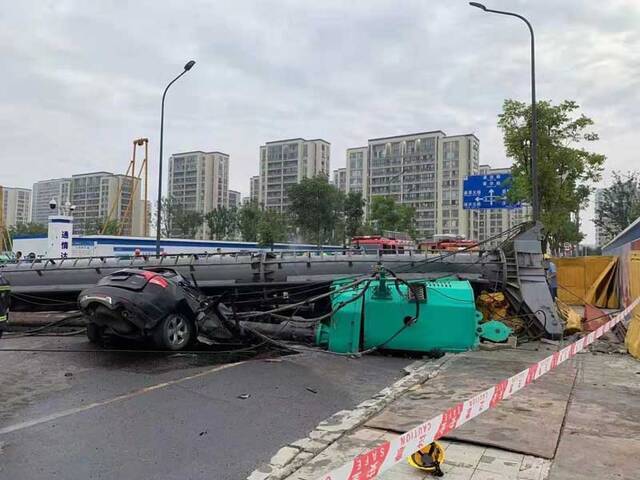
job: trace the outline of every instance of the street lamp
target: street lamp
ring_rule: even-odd
[[[168,90],[171,86],[175,82],[195,65],[195,60],[190,60],[185,65],[183,71],[170,82],[166,87],[163,93],[162,99],[161,116],[160,136],[158,185],[157,217],[156,219],[157,223],[156,230],[156,255],[160,255],[161,225],[161,217],[162,185],[163,150],[163,138],[164,116],[164,110],[165,98]]]
[[[531,24],[524,16],[511,12],[490,9],[478,2],[469,2],[469,5],[480,9],[487,12],[515,17],[525,22],[530,32],[531,40],[531,102],[532,106],[531,121],[532,123],[531,128],[530,155],[531,157],[530,168],[532,184],[532,200],[533,220],[537,222],[540,218],[539,192],[538,177],[537,152],[537,111],[536,100],[535,77],[535,61],[534,32]]]

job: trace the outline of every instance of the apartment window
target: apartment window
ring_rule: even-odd
[[[449,168],[452,166],[458,166],[459,162],[460,145],[458,141],[449,141],[443,143],[443,164],[443,168]],[[446,161],[448,166],[444,165]]]

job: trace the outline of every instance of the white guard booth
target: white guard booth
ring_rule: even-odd
[[[48,258],[65,258],[70,255],[72,246],[73,236],[73,217],[62,215],[52,215],[48,217],[48,238],[46,256]]]

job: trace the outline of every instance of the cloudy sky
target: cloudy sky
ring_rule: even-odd
[[[481,162],[497,166],[508,166],[495,120],[504,98],[529,99],[528,38],[525,26],[515,19],[483,13],[458,0],[389,0],[122,1],[22,0],[0,8],[0,145],[0,185],[29,187],[37,180],[96,170],[125,172],[133,138],[150,137],[152,175],[156,174],[160,103],[163,88],[190,58],[197,61],[195,68],[172,87],[166,103],[165,153],[196,149],[225,151],[231,155],[230,186],[247,194],[249,176],[258,173],[258,146],[269,140],[294,137],[324,138],[332,143],[332,168],[343,166],[346,147],[365,145],[368,138],[436,129],[452,134],[473,132],[481,139]],[[601,140],[592,148],[608,156],[607,170],[640,168],[637,146],[640,127],[640,1],[632,0],[486,0],[487,6],[515,10],[529,17],[537,31],[538,97],[555,101],[574,98],[595,121]],[[584,226],[592,238],[591,222]]]

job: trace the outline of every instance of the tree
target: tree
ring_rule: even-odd
[[[256,200],[251,200],[240,208],[237,215],[238,225],[241,235],[243,241],[252,242],[257,242],[258,238],[258,227],[260,223],[262,212]]]
[[[105,235],[118,235],[120,231],[120,222],[115,219],[103,219],[102,221],[98,222],[97,227],[97,233]]]
[[[395,200],[390,196],[374,196],[371,201],[371,210],[370,221],[376,234],[382,234],[383,230],[396,231],[400,220],[400,215]]]
[[[19,223],[13,226],[9,227],[9,234],[13,239],[17,236],[26,235],[37,235],[46,234],[48,230],[47,226],[37,223],[29,222],[31,223]]]
[[[217,207],[217,208],[209,212],[204,216],[207,223],[209,232],[209,239],[213,241],[214,237],[216,240],[227,239],[234,234],[237,224],[237,213],[235,208]]]
[[[415,209],[409,205],[397,204],[392,196],[377,196],[372,198],[371,207],[371,214],[370,218],[373,230],[377,234],[381,234],[385,231],[403,232],[408,234],[412,238],[417,238],[417,232],[415,222]]]
[[[195,211],[182,209],[173,219],[173,226],[183,238],[194,238],[203,221],[203,215],[200,213]]]
[[[416,224],[415,220],[416,212],[415,208],[409,205],[398,205],[399,220],[397,226],[396,230],[407,233],[414,241],[417,237],[417,233]]]
[[[161,228],[163,236],[170,238],[177,235],[183,238],[194,238],[203,221],[203,215],[196,211],[185,209],[184,205],[173,197],[166,197],[162,199],[162,223]]]
[[[612,238],[621,232],[640,216],[640,172],[628,172],[626,175],[619,172],[613,172],[614,181],[610,187],[604,189],[602,193],[602,199],[597,206],[594,222],[596,226],[601,228],[607,237]]]
[[[341,218],[340,212],[342,208],[344,195],[335,187],[329,184],[326,176],[321,175],[311,178],[305,178],[299,183],[291,186],[288,191],[289,207],[295,226],[299,228],[303,236],[306,240],[320,245],[336,236],[336,221]]]
[[[584,237],[579,230],[579,212],[586,204],[593,188],[589,184],[599,181],[605,159],[604,155],[590,152],[578,146],[581,141],[592,142],[599,140],[597,133],[591,131],[593,120],[580,113],[578,103],[567,99],[555,106],[549,101],[537,102],[538,148],[538,180],[542,223],[544,227],[544,246],[549,245],[553,251],[558,251],[564,242],[577,243]],[[503,132],[506,155],[513,160],[512,173],[513,177],[509,195],[511,201],[522,201],[531,203],[530,148],[531,106],[522,102],[508,99],[504,102],[503,111],[498,117],[498,124]]]
[[[364,210],[363,210],[365,203],[361,193],[348,193],[344,200],[345,231],[346,236],[350,238],[357,236],[362,227]]]
[[[285,214],[270,210],[266,210],[262,213],[258,227],[258,234],[259,244],[263,246],[268,246],[278,242],[283,242],[287,240],[287,220]]]

